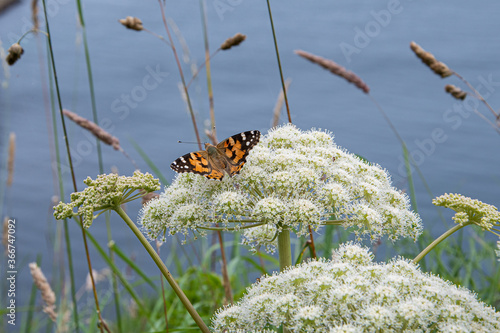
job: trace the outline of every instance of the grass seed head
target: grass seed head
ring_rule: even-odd
[[[19,59],[24,52],[24,51],[20,44],[18,43],[14,43],[8,50],[8,54],[6,58],[6,62],[11,66]]]
[[[43,311],[48,314],[51,320],[55,322],[57,318],[57,314],[55,311],[55,306],[56,298],[55,294],[51,288],[45,276],[41,270],[35,262],[34,262],[29,264],[30,271],[34,282],[37,288],[41,291],[42,297],[45,303],[43,307]]]
[[[80,116],[75,113],[68,110],[63,110],[63,114],[70,119],[80,126],[88,130],[95,136],[104,143],[110,145],[116,150],[121,150],[119,139],[113,136],[95,123]]]
[[[130,16],[128,16],[124,19],[120,19],[119,22],[126,27],[133,30],[139,31],[143,30],[143,27],[142,22],[139,18]]]
[[[240,34],[242,33],[238,33],[231,37],[229,38],[224,41],[220,47],[221,50],[227,50],[242,43],[246,38],[246,35]]]
[[[466,98],[467,94],[467,93],[462,90],[454,85],[449,84],[445,86],[445,91],[450,94],[455,98],[460,100],[464,100]]]
[[[343,78],[349,82],[353,84],[367,94],[369,93],[370,89],[366,83],[358,76],[354,73],[347,70],[343,67],[333,61],[310,53],[302,50],[296,50],[295,53],[300,56],[310,61],[319,65],[325,69],[329,70],[332,73]]]
[[[412,41],[409,46],[419,59],[438,75],[443,78],[447,77],[452,75],[454,73],[444,63],[437,60],[432,53],[426,51],[419,45]]]

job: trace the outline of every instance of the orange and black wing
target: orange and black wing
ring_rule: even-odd
[[[217,145],[218,150],[221,152],[230,165],[230,176],[237,174],[242,168],[245,163],[250,150],[259,142],[261,134],[259,130],[251,130],[253,131],[248,131],[234,135],[225,140],[221,142]]]
[[[213,167],[209,160],[208,155],[206,151],[198,151],[196,152],[192,152],[184,155],[175,160],[170,166],[173,170],[179,173],[188,172],[199,174],[204,176],[210,179],[216,179],[220,180],[223,178],[224,174]]]

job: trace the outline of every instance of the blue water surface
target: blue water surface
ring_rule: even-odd
[[[470,81],[497,111],[500,106],[500,2],[491,0],[481,2],[416,0],[412,1],[292,1],[272,2],[274,21],[285,78],[290,78],[289,101],[293,122],[302,129],[321,128],[334,132],[337,144],[387,169],[397,187],[407,189],[401,145],[370,98],[352,85],[294,54],[294,50],[301,49],[333,60],[358,74],[371,88],[370,95],[381,105],[408,146],[434,196],[449,192],[457,192],[499,206],[500,136],[488,123],[473,112],[475,108],[492,122],[493,116],[484,105],[469,97],[464,104],[444,92],[444,85],[450,83],[465,87],[457,78],[441,79],[430,71],[410,50],[409,43],[415,41]],[[152,171],[132,146],[132,140],[138,143],[169,181],[175,176],[169,165],[178,156],[196,149],[194,145],[177,144],[178,140],[195,141],[191,122],[179,90],[180,77],[171,49],[151,34],[126,29],[116,21],[129,15],[141,18],[147,30],[166,36],[157,1],[88,1],[83,2],[98,113],[101,124],[120,140],[122,147],[137,163],[142,171]],[[4,183],[8,134],[16,132],[16,153],[14,182],[11,188],[4,188],[2,214],[16,218],[18,304],[26,304],[32,285],[27,264],[42,254],[42,268],[50,278],[54,261],[61,260],[52,256],[56,223],[52,217],[53,195],[60,195],[53,171],[53,135],[51,118],[47,114],[44,92],[48,85],[46,39],[31,36],[22,42],[25,51],[20,61],[2,71],[0,94],[0,138],[2,177]],[[213,51],[227,38],[240,31],[248,36],[241,46],[218,53],[211,62],[217,129],[219,140],[244,130],[258,129],[265,132],[270,128],[273,110],[281,85],[266,4],[262,1],[207,0],[209,48]],[[66,0],[48,0],[50,26],[63,107],[92,119],[91,104],[82,38],[74,2]],[[192,67],[204,61],[204,48],[199,1],[166,1],[166,12],[186,76],[190,78]],[[67,122],[78,186],[83,189],[82,179],[99,174],[95,140],[74,124]],[[0,42],[4,51],[32,26],[29,0],[0,13]],[[114,241],[139,261],[142,268],[151,274],[158,274],[153,264],[125,224],[112,214],[111,225]],[[418,208],[426,228],[437,236],[446,229],[431,202],[432,197],[418,176],[414,175]],[[199,128],[210,128],[205,72],[189,88]],[[80,228],[70,221],[69,229],[76,266],[77,287],[84,285],[88,271]],[[115,166],[120,174],[131,175],[135,168],[124,155],[103,145],[104,171],[108,173]],[[105,222],[101,217],[89,230],[104,248],[107,242]],[[66,199],[73,190],[68,170],[63,167]],[[107,267],[92,247],[90,251],[95,269]],[[135,218],[140,208],[139,201],[126,206],[129,215]],[[58,117],[59,148],[64,156],[61,124]],[[451,226],[450,212],[442,211]]]

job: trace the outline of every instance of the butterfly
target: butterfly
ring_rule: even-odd
[[[250,150],[259,142],[261,134],[257,129],[236,134],[222,141],[215,146],[205,142],[205,150],[193,152],[184,155],[175,160],[170,166],[175,171],[179,173],[190,172],[202,175],[209,179],[213,179],[222,180],[226,172],[231,177],[239,173],[245,163]]]

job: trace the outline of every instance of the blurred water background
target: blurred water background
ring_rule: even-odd
[[[484,106],[469,97],[464,105],[444,92],[444,84],[451,83],[464,87],[456,78],[440,79],[421,63],[409,49],[409,42],[415,41],[470,81],[495,109],[500,107],[500,20],[500,2],[491,0],[478,3],[464,0],[450,1],[300,1],[273,2],[273,14],[285,77],[293,79],[288,92],[293,122],[302,129],[323,128],[335,133],[337,144],[386,168],[399,188],[407,189],[401,146],[384,119],[369,98],[353,86],[294,54],[294,50],[301,49],[332,59],[361,76],[371,89],[371,94],[382,106],[407,144],[434,196],[449,192],[457,192],[499,206],[500,135],[471,110],[476,108],[492,121],[492,116]],[[99,118],[143,170],[152,172],[131,144],[136,141],[169,180],[175,175],[168,165],[180,155],[196,149],[194,145],[180,145],[176,140],[195,141],[194,132],[178,87],[180,79],[171,50],[162,42],[146,33],[127,30],[116,21],[129,15],[139,17],[150,31],[165,35],[158,4],[154,1],[83,1]],[[2,70],[0,96],[0,146],[3,184],[9,132],[16,132],[15,183],[3,192],[2,213],[17,220],[18,301],[25,304],[32,284],[27,264],[42,254],[42,267],[49,277],[52,273],[52,250],[56,223],[52,216],[52,198],[59,193],[53,174],[51,155],[52,133],[44,105],[43,88],[47,67],[45,39],[31,36],[22,42],[25,52],[18,64]],[[225,39],[239,32],[247,34],[247,40],[236,48],[217,54],[211,61],[218,136],[220,140],[241,131],[255,129],[266,132],[271,125],[272,113],[281,86],[266,5],[263,1],[233,0],[207,0],[208,32],[211,50],[215,50]],[[67,0],[48,1],[55,57],[64,107],[91,119],[91,107],[81,32],[74,2]],[[186,76],[190,77],[192,64],[200,64],[205,60],[199,1],[166,1],[167,16],[172,19],[190,51],[177,44]],[[81,190],[84,178],[98,174],[95,140],[74,124],[68,122],[69,138],[74,154],[77,183]],[[5,50],[32,26],[29,0],[0,13],[0,46]],[[414,176],[419,210],[427,229],[437,236],[447,228],[441,220],[421,179]],[[137,260],[146,255],[143,249],[117,215],[111,215],[112,239]],[[208,128],[209,111],[205,77],[203,72],[190,88],[200,129]],[[87,274],[81,231],[70,221],[73,254],[76,261],[77,286],[83,285]],[[105,173],[115,166],[122,175],[131,175],[135,168],[123,155],[103,145]],[[107,242],[105,222],[101,217],[89,230],[104,247]],[[94,269],[107,266],[91,247]],[[134,219],[140,208],[140,201],[127,206],[128,214]],[[145,89],[144,78],[156,72],[154,83],[156,87]],[[146,271],[158,274],[148,258],[139,262]],[[64,175],[66,195],[73,191],[67,171]],[[451,213],[443,210],[449,226]]]

